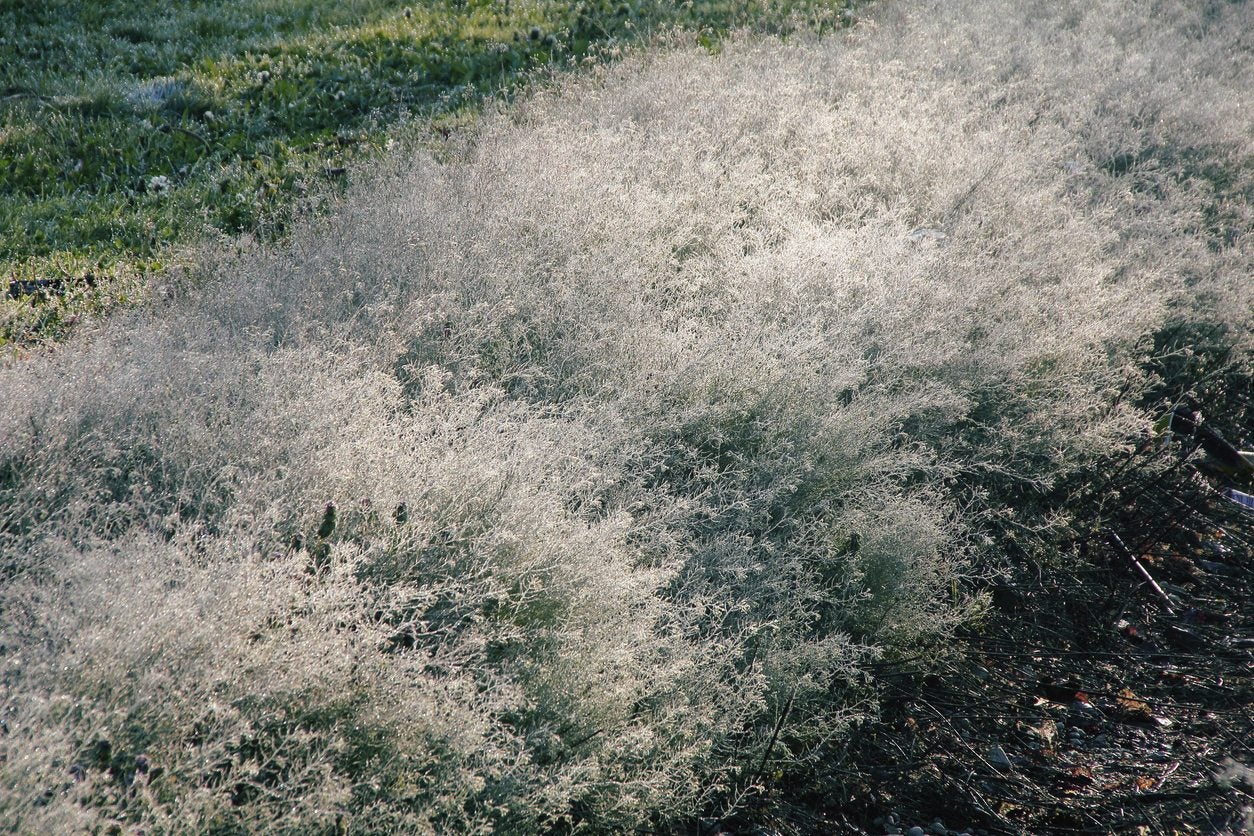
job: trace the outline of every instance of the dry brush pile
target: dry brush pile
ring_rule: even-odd
[[[972,581],[998,558],[993,529],[1064,530],[1066,518],[1034,515],[1030,495],[1120,452],[1145,421],[1136,407],[1155,333],[1184,321],[1246,359],[1252,319],[1250,200],[1254,184],[1251,6],[1225,3],[972,2],[887,4],[845,36],[815,42],[735,41],[715,55],[677,44],[543,92],[485,123],[446,159],[410,155],[369,179],[338,215],[273,250],[207,257],[204,275],[141,313],[115,317],[52,352],[9,365],[0,376],[0,644],[0,813],[26,832],[137,825],[154,832],[634,829],[725,811],[769,769],[799,776],[875,704],[866,661],[941,637],[980,610]]]

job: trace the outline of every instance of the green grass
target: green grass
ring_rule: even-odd
[[[377,154],[406,128],[470,111],[487,96],[508,95],[537,67],[603,58],[619,46],[666,25],[694,28],[707,45],[739,25],[783,32],[798,26],[822,29],[841,19],[838,0],[720,0],[716,2],[507,2],[503,0],[431,0],[407,4],[393,0],[192,0],[171,5],[150,0],[0,2],[0,155],[0,272],[10,292],[0,315],[0,345],[57,337],[83,313],[127,302],[141,293],[146,275],[166,269],[180,246],[208,234],[280,236],[296,218],[325,209],[353,163]]]

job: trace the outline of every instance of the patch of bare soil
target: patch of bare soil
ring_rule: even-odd
[[[1068,558],[1050,566],[1030,562],[994,591],[991,617],[952,648],[938,666],[932,658],[894,664],[881,673],[887,686],[883,722],[860,733],[834,775],[826,813],[809,823],[825,832],[922,833],[1245,833],[1254,823],[1254,774],[1242,768],[1254,763],[1254,509],[1243,507],[1229,491],[1249,488],[1249,475],[1226,465],[1222,445],[1212,439],[1215,423],[1182,421],[1176,414],[1173,432],[1147,439],[1136,454],[1075,499],[1094,504],[1089,533],[1072,543]]]
[[[1059,499],[1084,510],[1078,536],[1046,558],[1040,544],[1019,540],[1017,567],[992,589],[989,617],[946,647],[922,648],[910,658],[885,662],[877,675],[882,692],[880,719],[861,728],[841,751],[827,758],[819,787],[764,786],[762,813],[736,822],[705,820],[696,829],[703,834],[754,834],[860,833],[947,836],[995,834],[1243,834],[1254,828],[1254,706],[1254,510],[1238,501],[1253,490],[1254,468],[1241,463],[1237,447],[1254,447],[1254,406],[1244,393],[1226,399],[1227,420],[1210,420],[1184,404],[1171,412],[1126,460]]]

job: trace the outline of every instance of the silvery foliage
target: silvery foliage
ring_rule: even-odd
[[[411,151],[366,180],[336,217],[299,232],[280,250],[209,253],[203,278],[164,303],[101,323],[67,345],[6,367],[0,383],[0,531],[4,666],[0,812],[34,832],[125,821],[160,830],[254,829],[463,830],[610,829],[679,818],[728,802],[753,779],[777,722],[771,766],[799,770],[873,705],[865,661],[925,646],[979,610],[962,581],[994,547],[983,536],[990,515],[1045,533],[1059,522],[1007,504],[1116,452],[1143,423],[1132,407],[1147,337],[1171,317],[1208,317],[1238,339],[1251,332],[1249,203],[1254,104],[1248,3],[966,2],[884,4],[846,35],[813,41],[733,40],[714,56],[678,42],[537,92],[439,157]],[[317,538],[326,500],[338,503],[335,533]]]

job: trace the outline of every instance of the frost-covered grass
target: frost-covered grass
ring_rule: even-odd
[[[30,833],[133,824],[151,832],[642,831],[705,813],[725,814],[754,783],[803,780],[856,719],[874,716],[872,659],[936,645],[980,610],[970,579],[1000,558],[993,532],[1065,530],[1066,518],[1041,515],[1030,498],[1115,455],[1145,424],[1135,402],[1151,386],[1149,349],[1168,326],[1201,328],[1246,364],[1254,316],[1249,201],[1254,174],[1250,6],[1219,3],[967,2],[887,4],[848,36],[803,43],[736,39],[717,55],[680,43],[538,94],[486,122],[447,159],[395,158],[334,217],[297,232],[284,247],[209,256],[201,278],[169,288],[167,301],[107,322],[0,375],[0,546],[3,550],[0,815]]]
[[[83,316],[142,298],[144,273],[162,273],[182,259],[181,250],[206,235],[247,233],[272,241],[302,217],[325,210],[356,166],[409,135],[408,124],[438,121],[447,126],[469,117],[482,99],[507,95],[539,69],[608,60],[650,32],[677,25],[697,29],[711,46],[733,27],[751,25],[760,31],[819,30],[841,22],[841,3],[824,0],[614,0],[514,0],[188,0],[175,4],[152,0],[44,0],[0,5],[0,347],[55,339]]]

